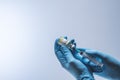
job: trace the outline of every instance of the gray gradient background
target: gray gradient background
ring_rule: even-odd
[[[75,80],[73,76],[63,69],[57,59],[54,53],[54,42],[57,37],[63,36],[65,35],[70,37],[70,39],[75,38],[77,43],[77,46],[82,47],[84,47],[94,49],[102,51],[111,55],[118,59],[120,58],[119,50],[120,50],[120,15],[120,0],[38,0],[24,0],[18,1],[2,0],[4,1],[0,1],[0,80]],[[97,79],[103,79],[103,78],[96,76],[94,77]]]

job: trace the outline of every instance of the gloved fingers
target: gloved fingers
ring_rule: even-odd
[[[74,58],[71,52],[65,45],[61,45],[60,51],[61,51],[68,62],[72,61]]]
[[[62,65],[62,66],[66,68],[67,66],[65,65],[68,65],[70,61],[71,62],[74,58],[70,50],[64,45],[62,45],[58,44],[58,38],[55,42],[54,48],[55,52],[56,55],[58,59]]]
[[[67,63],[67,61],[65,57],[64,56],[63,52],[61,52],[61,46],[62,45],[58,44],[58,39],[56,39],[54,46],[54,50],[57,57],[57,58],[63,67],[65,67]]]
[[[84,62],[85,64],[90,66],[93,72],[102,72],[103,70],[103,64],[104,66],[103,62],[103,58],[100,57],[97,53],[97,51],[93,50],[86,50],[84,54],[83,52],[84,55],[83,56],[82,60],[83,64]],[[85,54],[86,55],[90,57],[88,57],[84,56]]]
[[[86,48],[76,48],[74,52],[73,53],[74,57],[77,59],[81,61],[82,59],[82,57],[80,53],[83,52],[85,52]]]
[[[83,48],[77,48],[77,52],[80,52],[75,54],[74,53],[75,58],[76,58],[82,62],[83,63],[87,65],[88,66],[90,66],[93,72],[100,72],[104,69],[98,65],[98,63],[99,61],[100,65],[102,65],[101,62],[102,64],[102,59],[95,53],[98,52],[94,50],[94,51],[89,49]],[[98,61],[96,62],[92,61],[91,61],[90,57],[91,58],[95,60],[96,61]],[[90,58],[87,57],[89,56]]]
[[[59,44],[58,43],[59,40],[57,39],[55,40],[54,49],[55,53],[60,50],[61,45]]]
[[[62,55],[61,51],[57,51],[56,54],[58,60],[60,61],[61,65],[65,65],[67,63],[66,58],[65,60],[63,53]]]
[[[75,76],[77,80],[82,80],[83,77],[89,77],[93,78],[93,76],[91,70],[86,67],[82,62],[76,59],[75,61],[74,59],[74,61],[70,63],[69,71]],[[91,78],[90,80],[92,80]]]
[[[58,38],[55,42],[54,48],[55,52],[56,55],[62,66],[70,72],[77,78],[83,79],[81,78],[86,77],[90,77],[93,75],[91,74],[92,72],[88,70],[90,69],[87,69],[87,68],[83,63],[78,60],[74,58],[72,52],[64,45],[58,44]],[[71,44],[72,43],[76,45],[75,41],[73,40],[71,40]]]
[[[58,39],[56,39],[54,48],[55,50],[55,52],[60,51],[61,51],[61,52],[64,56],[66,59],[71,60],[69,59],[73,57],[73,56],[70,50],[64,45],[62,45],[58,44]]]
[[[83,62],[85,62],[85,63],[91,63],[90,65],[93,66],[92,63],[97,64],[98,63],[92,62],[90,59],[94,60],[94,61],[97,61],[97,62],[102,62],[102,58],[100,56],[98,56],[97,51],[94,50],[87,50],[85,52],[83,52],[83,58],[85,58],[85,59],[82,59]],[[87,59],[86,61],[85,59]],[[92,63],[91,63],[92,62]]]

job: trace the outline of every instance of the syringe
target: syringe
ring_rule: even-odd
[[[80,53],[80,55],[84,57],[85,58],[86,58],[92,62],[97,66],[95,67],[99,69],[95,69],[96,72],[101,72],[103,67],[103,63],[102,63],[98,61],[94,58],[87,54],[86,52],[81,51],[77,52],[79,51],[76,52]],[[58,43],[66,46],[71,50],[75,50],[76,46],[75,48],[75,45],[66,39],[62,37],[60,39],[59,37]],[[94,69],[93,68],[93,70],[94,70]]]

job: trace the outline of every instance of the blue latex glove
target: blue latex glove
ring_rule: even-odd
[[[72,53],[76,59],[77,59],[86,65],[86,67],[87,67],[93,71],[91,72],[95,72],[95,74],[100,75],[100,76],[108,79],[119,80],[120,80],[120,62],[115,59],[109,55],[105,53],[100,52],[95,50],[82,48],[75,48],[78,50],[82,52],[84,52],[89,55],[93,58],[102,63],[103,63],[104,66],[103,67],[102,72],[101,69],[97,68],[92,62],[87,59],[83,57],[81,57],[80,53],[76,53],[75,51],[72,51]],[[73,39],[72,42],[74,44],[76,44]]]
[[[66,46],[58,44],[58,40],[56,40],[55,43],[54,50],[55,48],[55,53],[58,59],[63,67],[64,68],[68,71],[74,76],[76,76],[74,77],[78,80],[94,80],[93,74],[91,70],[87,67],[79,60],[74,57],[72,53]]]
[[[103,62],[104,66],[103,72],[99,73],[96,73],[96,74],[101,76],[102,77],[109,79],[116,80],[120,80],[120,62],[115,59],[109,55],[95,50],[87,49],[79,48],[79,50],[84,51],[88,54],[92,56],[98,57],[102,59],[102,64]],[[84,63],[86,61],[83,59],[80,60]],[[76,56],[80,58],[80,56],[78,55]],[[93,67],[94,69],[94,66]]]

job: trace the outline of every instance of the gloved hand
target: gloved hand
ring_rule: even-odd
[[[102,76],[100,77],[104,77],[108,79],[119,80],[120,80],[120,62],[115,59],[109,55],[105,53],[104,53],[94,50],[89,49],[79,48],[79,50],[84,51],[88,54],[92,56],[98,57],[103,60],[102,61],[102,62],[104,65],[103,72],[97,73],[95,74]],[[82,59],[80,60],[84,63],[85,62],[84,59]],[[80,58],[80,57],[78,54],[76,57]],[[92,66],[93,68],[95,67],[93,66]]]
[[[86,67],[96,74],[102,76],[100,77],[104,77],[108,79],[120,80],[120,62],[115,59],[109,55],[105,53],[100,52],[95,50],[82,48],[75,48],[78,50],[82,52],[84,52],[88,55],[97,60],[97,61],[102,63],[103,65],[103,67],[101,68],[95,66],[97,65],[93,64],[93,62],[88,60],[87,58],[81,57],[80,53],[76,53],[76,51],[72,51],[73,56],[80,61],[85,64]],[[73,39],[72,42],[74,44],[76,44]]]
[[[58,59],[63,67],[64,68],[68,71],[74,76],[76,76],[74,77],[78,80],[94,80],[93,74],[91,70],[87,67],[79,60],[74,57],[72,53],[66,46],[58,44],[58,40],[55,41],[55,46],[54,47],[55,53]]]

